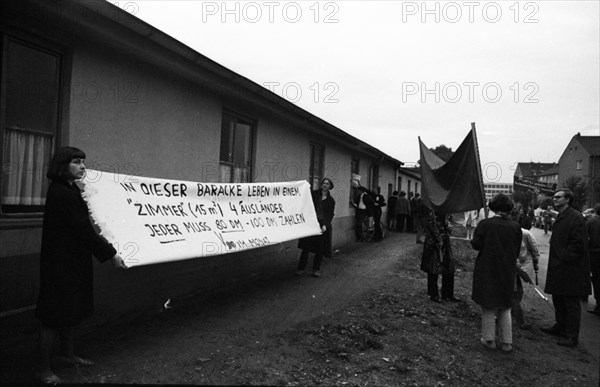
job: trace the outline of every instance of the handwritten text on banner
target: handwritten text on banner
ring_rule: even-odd
[[[228,253],[266,246],[320,233],[320,229],[311,198],[309,185],[306,181],[273,183],[206,183],[137,177],[92,170],[87,170],[83,193],[93,219],[100,229],[103,236],[117,248],[128,267]]]

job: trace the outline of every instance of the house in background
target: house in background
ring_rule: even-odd
[[[557,186],[559,181],[559,164],[555,163],[553,163],[554,165],[550,168],[541,173],[537,176],[537,181],[543,183],[552,185]]]
[[[557,167],[557,163],[523,162],[519,162],[515,170],[513,181],[514,191],[524,193],[531,194],[532,204],[539,204],[545,199],[551,196],[556,188],[555,176]]]
[[[554,167],[557,163],[544,163],[536,162],[530,161],[532,162],[518,162],[515,170],[514,177],[524,177],[531,178],[537,181],[542,174],[546,171]]]
[[[47,184],[45,174],[51,154],[60,146],[69,145],[79,147],[87,153],[87,168],[130,175],[204,182],[263,182],[308,180],[315,189],[323,177],[330,177],[336,185],[332,193],[337,202],[333,227],[333,242],[337,247],[354,242],[354,210],[349,203],[351,173],[363,175],[370,185],[397,188],[399,170],[403,163],[293,104],[263,87],[213,61],[107,1],[66,2],[55,0],[24,0],[0,2],[0,31],[2,42],[0,133],[3,168],[0,184],[0,317],[5,318],[32,311],[36,302],[43,213]],[[107,265],[95,264],[96,318],[134,310],[156,308],[168,299],[294,270],[297,262],[296,240],[282,245],[211,257],[138,267],[124,272],[116,272]]]
[[[600,136],[582,136],[578,132],[570,141],[566,147],[559,160],[559,170],[558,174],[559,186],[563,186],[570,177],[581,177],[589,184],[590,190],[587,203],[587,207],[591,207],[600,202]]]
[[[421,193],[421,176],[420,167],[401,167],[398,174],[397,189],[399,192],[404,191],[408,194],[409,192],[413,193]]]

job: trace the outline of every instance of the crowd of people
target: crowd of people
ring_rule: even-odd
[[[387,204],[384,197],[381,193],[381,188],[377,187],[372,191],[362,186],[357,186],[358,193],[350,203],[355,209],[355,227],[356,241],[361,242],[370,241],[365,236],[365,227],[374,229],[374,237],[373,241],[377,242],[383,240],[383,227],[386,227],[388,232],[411,233],[416,233],[416,243],[422,244],[429,210],[423,203],[420,193],[400,191],[393,191],[392,196],[388,198]],[[387,226],[384,226],[382,219],[382,208],[387,206],[386,221]]]
[[[599,290],[600,222],[600,204],[595,207],[596,216],[586,221],[580,212],[572,208],[573,194],[569,189],[560,189],[552,196],[552,206],[528,208],[515,203],[506,195],[498,194],[490,202],[487,208],[475,209],[464,212],[464,224],[467,239],[478,253],[474,268],[472,298],[482,309],[481,337],[480,342],[486,348],[512,352],[512,317],[520,329],[529,329],[532,325],[527,319],[521,306],[524,293],[524,283],[534,285],[533,275],[537,286],[540,254],[536,239],[530,229],[535,226],[542,228],[545,234],[551,233],[549,261],[544,292],[552,295],[556,323],[551,327],[543,327],[540,331],[561,337],[557,344],[570,347],[578,344],[581,309],[580,300],[591,294],[591,283],[596,296]],[[387,222],[389,231],[416,232],[416,243],[424,243],[420,267],[427,275],[427,294],[433,302],[449,301],[461,302],[454,294],[454,267],[447,214],[436,213],[425,206],[419,194],[394,191],[388,200]],[[370,216],[374,203],[374,194],[362,188],[357,209],[364,203],[362,214],[357,215],[357,224],[361,224],[361,218]],[[600,309],[597,305],[590,313],[600,315]],[[442,278],[441,294],[438,284],[440,274]],[[361,240],[360,229],[357,228],[357,240]]]
[[[524,293],[524,283],[534,285],[533,275],[537,286],[540,254],[536,239],[530,229],[536,225],[551,233],[549,258],[545,292],[552,295],[556,323],[551,327],[543,327],[540,331],[562,337],[557,343],[563,346],[574,346],[578,344],[581,308],[580,300],[590,294],[590,283],[594,284],[594,296],[599,290],[600,214],[586,222],[581,213],[572,208],[573,194],[569,189],[559,189],[552,198],[553,205],[543,210],[526,208],[503,194],[496,195],[485,208],[464,211],[464,227],[473,249],[478,251],[473,273],[472,300],[481,307],[482,318],[480,342],[485,348],[512,352],[512,317],[520,329],[530,329],[532,325],[527,319],[521,305]],[[449,215],[436,213],[426,206],[419,194],[394,191],[386,204],[379,187],[373,192],[359,185],[357,199],[351,202],[356,210],[356,241],[364,241],[364,223],[376,228],[376,241],[381,240],[381,208],[387,206],[387,230],[393,232],[416,232],[416,243],[423,244],[420,269],[427,274],[427,294],[433,302],[462,302],[454,293],[454,278],[455,270],[450,239]],[[597,306],[589,312],[600,315],[600,310]],[[596,214],[600,213],[600,204],[595,207]],[[306,260],[301,258],[300,271]],[[441,275],[441,293],[438,283]],[[307,256],[304,249],[301,257]]]
[[[532,226],[531,212],[517,206],[505,195],[499,194],[488,204],[495,216],[480,221],[473,233],[472,246],[478,253],[473,274],[473,300],[482,307],[481,344],[487,348],[494,349],[498,347],[505,352],[512,352],[512,313],[521,329],[528,329],[531,325],[526,320],[520,304],[523,296],[523,281],[533,284],[531,277],[531,268],[535,271],[536,281],[540,254],[533,234],[529,231]],[[600,220],[596,217],[586,222],[581,213],[572,207],[573,194],[569,189],[561,188],[555,192],[552,198],[555,213],[553,223],[544,293],[551,294],[555,313],[555,324],[550,327],[542,327],[540,331],[560,337],[558,345],[572,347],[578,345],[581,317],[581,301],[591,294],[590,283],[594,283],[594,296],[598,295],[598,253],[600,249]],[[600,205],[596,205],[596,212],[600,211]],[[599,313],[597,307],[591,313]]]
[[[50,162],[47,176],[51,182],[46,198],[40,259],[40,287],[36,316],[40,322],[38,379],[45,383],[56,384],[62,382],[51,370],[51,353],[55,340],[61,340],[59,361],[76,366],[88,366],[94,363],[77,355],[74,348],[74,328],[93,313],[93,288],[92,255],[102,262],[111,261],[116,268],[126,268],[123,260],[112,245],[98,235],[90,222],[88,209],[75,182],[85,175],[85,153],[78,148],[64,147],[57,151]],[[512,352],[512,312],[521,330],[530,328],[520,305],[523,295],[523,282],[532,283],[532,270],[537,275],[540,254],[533,234],[529,231],[535,223],[535,211],[516,207],[509,197],[500,193],[490,200],[487,217],[483,209],[465,212],[465,228],[472,247],[478,251],[473,273],[472,298],[481,308],[481,344],[486,348]],[[555,312],[554,326],[541,328],[543,332],[560,337],[559,345],[572,347],[578,344],[581,313],[581,298],[589,296],[592,284],[596,298],[600,287],[599,259],[600,255],[600,203],[594,207],[595,216],[586,221],[580,212],[572,208],[573,194],[569,189],[558,189],[553,196],[551,238],[545,292],[551,294]],[[364,241],[363,226],[366,220],[374,229],[375,241],[383,238],[382,208],[388,206],[387,227],[389,231],[416,233],[416,243],[423,244],[420,269],[427,274],[427,294],[433,302],[462,302],[454,293],[454,264],[450,236],[449,215],[434,212],[425,205],[420,195],[394,191],[387,204],[378,186],[374,192],[358,185],[358,195],[351,203],[356,208],[356,241]],[[312,191],[312,200],[321,231],[318,235],[299,239],[298,246],[301,252],[296,275],[303,275],[312,252],[312,275],[320,278],[322,259],[332,255],[332,226],[336,203],[331,193],[335,185],[331,179],[323,178],[319,189]],[[440,274],[442,278],[441,295],[437,284]],[[600,315],[600,310],[597,305],[591,312]]]

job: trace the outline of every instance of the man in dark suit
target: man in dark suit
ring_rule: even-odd
[[[586,228],[589,240],[589,251],[590,263],[592,278],[592,282],[594,297],[596,301],[595,309],[587,311],[600,316],[600,306],[598,303],[600,300],[600,203],[594,206],[594,216],[590,218],[586,221]]]
[[[577,345],[580,327],[581,311],[580,301],[582,296],[588,296],[590,292],[590,265],[588,251],[588,239],[584,219],[581,213],[571,207],[573,200],[573,193],[567,188],[557,190],[553,196],[553,208],[559,212],[554,224],[551,238],[545,292],[551,294],[555,311],[555,324],[549,328],[542,328],[542,332],[562,337],[558,344],[564,346],[572,347]]]

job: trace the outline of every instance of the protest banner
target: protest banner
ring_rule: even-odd
[[[556,188],[557,184],[553,183],[541,182],[531,177],[524,177],[514,176],[513,185],[515,191],[520,192],[542,194],[546,196],[552,196]]]
[[[309,185],[306,181],[271,183],[206,183],[160,179],[123,175],[88,169],[83,184],[83,196],[87,203],[93,220],[100,230],[100,234],[116,247],[128,267],[231,253],[271,245],[303,237],[320,234],[320,230],[313,204]]]

